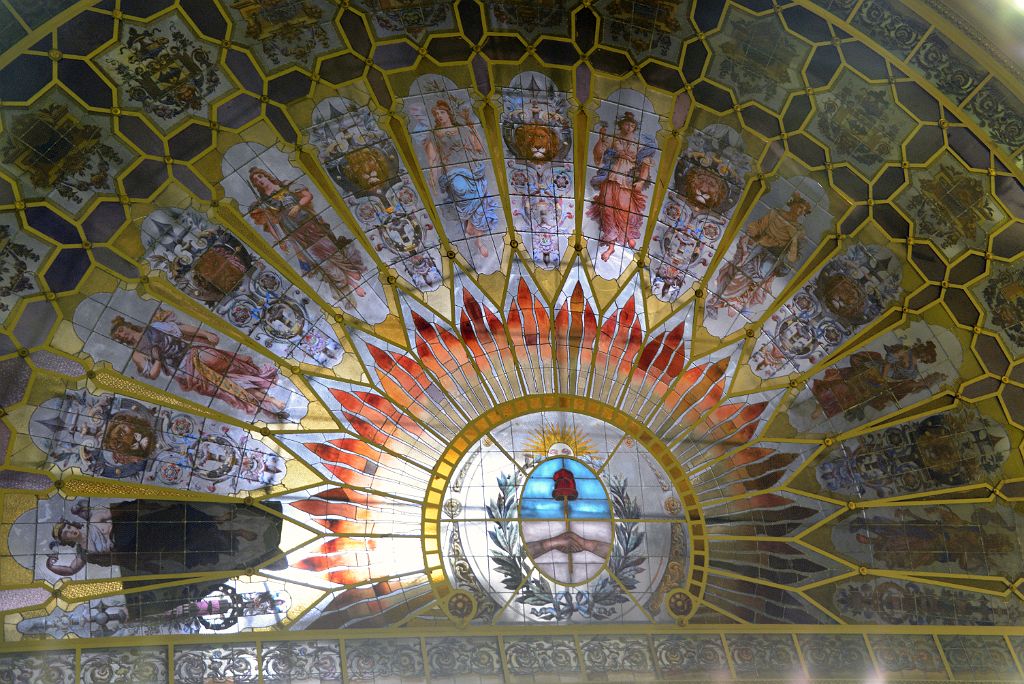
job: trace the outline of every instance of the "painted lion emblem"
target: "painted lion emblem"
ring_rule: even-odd
[[[515,128],[513,143],[515,153],[522,159],[535,163],[552,161],[560,156],[563,146],[558,134],[552,127],[540,124],[524,124]]]
[[[728,208],[730,196],[730,186],[723,177],[703,167],[697,166],[688,170],[683,179],[683,195],[689,204],[698,209],[713,212],[721,212]]]

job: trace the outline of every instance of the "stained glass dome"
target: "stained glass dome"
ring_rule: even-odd
[[[1021,71],[974,27],[994,20],[938,0],[500,0],[0,0],[0,682],[421,682],[1021,680],[1024,657],[1024,461],[1024,91]]]

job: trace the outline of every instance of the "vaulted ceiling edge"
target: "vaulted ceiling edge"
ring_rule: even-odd
[[[0,0],[0,675],[19,681],[551,681],[648,679],[737,681],[1002,680],[1024,677],[1024,507],[1024,109],[1008,69],[931,24],[935,3],[856,0],[531,1],[133,0]]]

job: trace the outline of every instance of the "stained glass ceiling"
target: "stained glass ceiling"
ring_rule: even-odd
[[[181,682],[678,680],[719,681],[1007,680],[1021,677],[1024,381],[1024,124],[1017,67],[984,50],[946,6],[918,0],[499,1],[157,0],[0,0],[0,387],[3,457],[0,473],[0,681]]]

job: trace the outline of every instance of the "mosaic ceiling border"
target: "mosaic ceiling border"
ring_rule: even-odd
[[[883,53],[904,67],[919,72],[957,106],[962,115],[979,126],[988,140],[992,141],[1006,156],[1007,163],[1017,168],[1021,167],[1020,155],[1024,140],[1020,135],[1024,110],[1021,98],[1020,78],[1005,78],[979,63],[965,48],[955,35],[942,34],[936,25],[930,24],[912,9],[917,3],[903,3],[898,0],[866,0],[862,2],[807,1],[808,8],[835,19],[847,30],[864,36]],[[956,22],[957,29],[969,36],[966,48],[990,49],[964,21],[958,21],[949,9],[939,3],[927,2],[931,9],[947,20]]]
[[[234,126],[193,138],[196,128],[190,120],[177,119],[180,114],[172,103],[154,103],[164,108],[147,112],[149,122],[143,126],[163,127],[167,144],[151,130],[148,139],[158,141],[155,147],[146,148],[147,134],[136,132],[134,147],[96,144],[93,135],[81,133],[103,125],[90,119],[90,103],[68,93],[49,91],[46,102],[50,125],[70,125],[75,132],[83,134],[94,157],[88,170],[90,178],[75,178],[66,183],[68,193],[53,197],[55,202],[63,203],[59,212],[52,211],[38,222],[48,226],[48,234],[64,244],[42,259],[48,275],[61,270],[61,253],[86,249],[103,269],[95,270],[112,284],[121,280],[122,285],[102,293],[81,293],[61,297],[61,306],[69,326],[60,332],[60,342],[68,353],[63,362],[79,365],[71,374],[81,380],[81,385],[124,392],[131,400],[158,400],[161,404],[210,417],[222,417],[223,404],[202,406],[187,398],[171,398],[166,390],[124,381],[117,371],[118,357],[107,359],[104,363],[85,363],[73,361],[70,351],[77,343],[70,342],[72,334],[102,332],[87,315],[94,313],[97,319],[113,324],[116,334],[130,337],[132,322],[111,317],[115,313],[141,312],[147,306],[138,302],[141,291],[176,299],[177,310],[168,307],[157,311],[146,310],[157,322],[169,325],[175,322],[185,324],[193,316],[215,330],[218,337],[255,353],[253,346],[264,352],[286,371],[272,400],[258,401],[249,413],[259,415],[259,423],[248,423],[240,414],[227,421],[225,431],[253,425],[265,437],[272,433],[286,438],[289,431],[301,427],[322,430],[338,429],[326,412],[292,415],[288,412],[304,399],[319,399],[334,410],[352,409],[354,399],[368,384],[361,377],[358,382],[343,386],[333,385],[327,379],[331,374],[323,369],[338,359],[331,354],[344,354],[358,347],[363,358],[389,359],[386,363],[379,361],[375,371],[383,378],[384,370],[402,364],[402,353],[412,345],[401,339],[403,321],[387,318],[402,307],[395,305],[396,292],[407,297],[403,304],[411,310],[410,321],[416,321],[415,316],[428,316],[429,312],[440,312],[438,318],[455,322],[455,312],[474,312],[473,305],[487,299],[505,305],[496,314],[508,318],[514,310],[531,310],[521,304],[535,295],[522,295],[513,305],[513,297],[501,283],[496,286],[486,278],[488,267],[497,269],[480,248],[479,235],[469,232],[461,239],[442,238],[425,252],[416,254],[418,266],[435,259],[439,266],[436,274],[428,268],[418,270],[405,266],[394,244],[362,245],[393,291],[380,298],[379,311],[382,325],[377,331],[394,335],[395,344],[369,350],[367,336],[361,334],[372,326],[364,323],[352,324],[351,314],[324,315],[316,331],[322,344],[305,346],[293,344],[290,347],[269,339],[248,341],[246,335],[215,317],[201,307],[176,295],[169,280],[152,269],[146,275],[125,271],[128,258],[138,256],[127,252],[116,240],[98,233],[94,239],[86,226],[86,240],[83,240],[68,220],[76,214],[93,216],[101,207],[116,213],[118,202],[83,200],[76,195],[76,188],[99,189],[103,194],[116,195],[124,192],[125,205],[143,213],[143,209],[159,205],[155,198],[166,200],[168,196],[161,187],[145,184],[150,175],[169,178],[171,176],[213,199],[223,167],[220,164],[221,153],[232,151],[249,154],[232,161],[229,175],[239,176],[239,188],[245,179],[237,172],[250,164],[285,168],[297,164],[310,171],[310,187],[330,188],[337,185],[345,190],[337,176],[320,169],[316,150],[309,144],[290,148],[286,151],[255,147],[240,152],[245,136],[263,138],[298,136],[303,129],[295,121],[299,116],[276,106],[272,91],[285,101],[294,94],[336,94],[322,79],[306,79],[301,68],[274,75],[264,92],[262,84],[257,92],[244,86],[237,89],[256,104],[258,122]],[[926,240],[885,233],[875,227],[859,227],[865,216],[873,212],[891,212],[887,217],[915,213],[920,225],[927,224],[920,219],[927,216],[927,201],[888,202],[888,197],[876,197],[868,193],[866,179],[873,179],[875,186],[884,184],[885,155],[881,159],[873,150],[866,151],[850,144],[842,162],[818,165],[797,161],[802,156],[814,158],[814,148],[829,149],[831,154],[841,153],[845,137],[840,124],[826,118],[816,118],[813,123],[799,122],[793,131],[769,137],[781,142],[777,147],[787,148],[794,173],[786,175],[803,177],[785,188],[786,196],[774,184],[784,176],[779,170],[767,178],[763,173],[755,177],[755,188],[765,192],[759,197],[773,210],[781,210],[786,200],[798,188],[806,195],[816,181],[811,176],[830,180],[845,196],[837,205],[845,205],[840,231],[827,239],[828,247],[811,257],[804,273],[811,273],[812,266],[823,266],[820,276],[817,271],[806,281],[794,282],[792,286],[776,294],[779,301],[785,300],[784,293],[799,307],[800,296],[819,287],[828,277],[838,276],[835,264],[873,272],[872,286],[879,293],[876,305],[879,312],[896,303],[890,314],[876,324],[865,320],[838,321],[846,326],[843,336],[826,350],[803,354],[800,358],[773,357],[771,339],[767,332],[763,341],[759,333],[775,324],[767,320],[756,319],[759,324],[723,329],[722,339],[736,344],[737,360],[744,365],[738,376],[743,393],[758,389],[758,378],[771,378],[761,388],[768,394],[792,390],[794,395],[800,388],[764,370],[773,368],[773,364],[808,374],[824,368],[829,359],[838,358],[861,343],[871,345],[890,339],[883,336],[901,329],[900,343],[921,335],[923,337],[931,336],[931,349],[937,348],[950,352],[959,346],[957,361],[951,362],[955,371],[961,360],[971,377],[978,378],[969,384],[948,384],[931,400],[921,398],[913,393],[914,400],[899,414],[887,414],[880,417],[870,411],[858,418],[838,419],[820,441],[821,447],[865,437],[878,428],[892,426],[911,416],[925,418],[953,402],[996,407],[1017,419],[1013,425],[1021,427],[1019,418],[1009,407],[1020,392],[1019,366],[1010,374],[1013,359],[1018,358],[1021,343],[1013,329],[989,335],[990,321],[978,325],[978,313],[984,308],[974,303],[987,297],[990,282],[998,285],[1015,277],[1009,264],[995,267],[991,281],[979,281],[992,268],[990,261],[1004,261],[1014,254],[1007,252],[1013,245],[1002,245],[998,240],[1005,234],[1012,237],[1011,227],[1005,227],[1014,211],[1019,212],[1019,206],[1010,207],[1003,197],[992,203],[997,208],[979,212],[1001,232],[994,238],[984,235],[967,249],[960,249],[956,240],[950,241],[939,229]],[[666,93],[689,90],[676,70],[677,87],[662,88],[660,86],[646,88],[649,97],[627,101],[614,92],[622,83],[621,78],[607,78],[595,71],[588,83],[589,94],[603,98],[602,108],[608,103],[637,112],[631,116],[640,122],[642,134],[665,141],[660,160],[650,155],[649,164],[660,179],[672,175],[672,166],[678,156],[681,160],[674,173],[681,175],[705,155],[734,155],[729,159],[736,164],[730,173],[722,172],[723,177],[738,185],[732,174],[741,178],[754,164],[772,166],[773,154],[768,145],[751,145],[753,155],[735,155],[734,148],[744,140],[734,129],[735,137],[724,131],[721,121],[728,121],[741,128],[748,139],[755,125],[753,111],[768,107],[736,107],[731,111],[723,106],[718,112],[705,104],[687,112],[685,120],[676,120]],[[324,39],[344,42],[345,46],[333,67],[340,72],[358,66],[366,75],[373,92],[354,96],[355,98],[335,109],[324,109],[300,114],[330,131],[332,117],[343,119],[353,111],[365,111],[367,122],[377,115],[398,139],[393,151],[387,151],[395,163],[412,170],[406,188],[411,196],[427,197],[429,192],[420,168],[430,170],[430,153],[417,157],[419,141],[401,130],[398,99],[393,89],[399,84],[403,92],[410,91],[409,120],[416,121],[414,94],[439,85],[416,82],[408,67],[386,69],[358,55],[368,55],[373,43],[356,12],[347,13],[357,18],[353,29],[339,30],[338,35]],[[942,163],[927,163],[931,175],[923,181],[932,185],[948,182],[948,174],[956,171],[998,195],[1000,181],[1021,175],[1018,168],[1001,168],[997,160],[970,158],[971,145],[963,134],[968,128],[944,117],[940,105],[932,111],[915,99],[908,79],[901,78],[891,67],[885,65],[869,80],[852,69],[840,69],[835,90],[852,92],[865,85],[868,92],[899,93],[899,110],[889,119],[881,122],[883,127],[871,133],[877,137],[898,136],[899,138],[915,136],[917,131],[939,130],[940,146],[948,156]],[[663,297],[649,297],[643,321],[635,324],[637,330],[643,329],[646,340],[651,340],[651,356],[661,352],[668,368],[674,351],[666,341],[671,339],[673,325],[682,325],[679,316],[683,317],[691,304],[702,312],[715,307],[715,297],[722,295],[708,285],[705,279],[701,288],[681,277],[681,284],[661,284]],[[486,79],[488,92],[495,92],[494,83],[505,83],[513,71],[513,63],[542,64],[556,52],[545,52],[545,44],[565,47],[565,42],[556,38],[539,38],[534,49],[515,39],[514,44],[488,39],[482,50],[474,48],[454,62],[483,64],[480,52],[490,56],[490,66],[485,64],[476,76]],[[245,242],[258,246],[259,253],[269,265],[269,279],[276,273],[291,273],[299,267],[263,243],[255,233],[260,224],[242,205],[237,208],[228,202],[213,200],[199,206],[211,209],[211,215],[229,225],[236,234],[245,236]],[[656,271],[653,261],[669,259],[654,249],[642,254],[639,265],[625,265],[618,278],[595,285],[592,294],[603,315],[621,309],[617,315],[619,325],[628,328],[629,304],[624,301],[635,273],[642,273],[644,278]],[[642,61],[635,69],[630,69],[622,51],[594,47],[591,56],[611,68],[626,66],[621,72],[630,84],[640,84],[647,78],[662,85],[674,83],[669,77],[673,70],[664,68],[655,57]],[[960,504],[1021,500],[1019,480],[995,481],[966,486],[961,492],[948,491],[961,497],[953,500]],[[992,576],[1000,575],[990,585],[971,585],[970,577],[950,576],[929,579],[930,584],[952,590],[972,587],[985,596],[1020,596],[1019,582],[993,571]],[[493,374],[505,361],[487,367],[482,361],[472,359],[464,363],[467,384],[444,389],[455,396],[461,388],[470,402],[474,394],[484,396],[498,391],[489,384],[488,372]],[[438,80],[447,79],[446,88],[454,93],[450,96],[449,112],[473,101],[477,82],[457,72],[465,68],[437,65]],[[447,295],[431,295],[429,285],[436,285],[441,276],[472,266],[481,274],[477,285],[467,288],[460,306],[453,292],[450,298]],[[481,135],[494,150],[502,143],[494,100],[485,101],[479,110],[484,114],[474,122],[466,119],[479,143]],[[566,302],[572,299],[568,280],[546,276],[542,266],[530,276],[537,282],[538,292],[546,292],[548,304],[564,291]],[[311,302],[309,310],[337,308],[327,304],[337,294],[323,288],[315,291],[309,281],[301,284],[298,292],[281,295],[299,302],[305,296]],[[904,241],[911,265],[905,273],[889,273],[882,244]],[[102,489],[94,479],[72,477],[60,483],[69,494],[86,496],[113,492],[106,484]],[[92,583],[91,586],[69,583],[62,589],[62,598],[98,597],[113,593],[117,590],[103,583]],[[273,483],[276,493],[327,480],[319,475],[289,470],[288,479]],[[59,359],[43,359],[37,341],[12,351],[37,368],[62,362]],[[994,109],[980,100],[988,82],[982,82],[955,104],[964,104],[968,111],[988,112]],[[730,197],[728,191],[721,200],[724,215],[731,217],[734,203],[737,215],[749,215],[755,203],[749,194],[746,199]],[[994,107],[998,119],[979,120],[994,139],[1013,137],[1006,132],[1008,124],[1002,121],[1007,115],[1004,108]],[[840,97],[822,89],[809,88],[807,95],[815,94],[825,104],[820,105],[824,111],[845,106]],[[54,60],[53,70],[60,69],[59,64],[76,61],[42,49],[28,51],[26,55],[36,61]],[[212,101],[211,108],[228,104],[209,73],[203,86]],[[572,115],[585,124],[594,124],[605,114],[594,106],[575,110]],[[352,212],[340,210],[337,222],[346,226],[359,226],[358,200],[351,201]],[[103,165],[124,164],[130,169],[116,185],[102,173]],[[673,198],[664,182],[650,191],[650,207],[662,206],[662,200]],[[671,219],[668,215],[643,215],[644,225],[663,232]],[[912,64],[929,38],[924,36],[912,45],[894,46],[904,51]],[[483,313],[465,316],[462,329],[491,325]],[[559,78],[580,88],[573,63],[563,66]],[[561,313],[552,307],[552,315],[564,313],[566,322],[584,314],[582,306],[564,306]],[[14,204],[17,211],[44,213],[40,203],[22,200]],[[584,126],[578,126],[575,148],[577,164],[583,159],[580,152],[588,147],[583,137]],[[444,35],[434,35],[412,60],[428,57],[432,46],[445,38]],[[435,225],[444,225],[444,220],[428,201],[422,210]],[[443,338],[446,333],[439,324],[436,329],[416,322],[415,327],[425,334]],[[413,49],[413,45],[404,39],[377,42],[377,50],[381,45],[398,46],[394,50]],[[126,485],[116,491],[124,496],[144,496],[142,486]],[[607,268],[599,263],[615,256],[614,251],[591,255],[594,269]],[[911,572],[877,573],[875,576],[909,580],[917,575]],[[875,632],[873,627],[845,625],[834,631]],[[145,116],[123,116],[117,125],[137,125]],[[597,279],[591,271],[576,281],[580,290]],[[1003,157],[1018,156],[1021,146],[1003,145]],[[698,134],[684,142],[679,134],[686,123]],[[855,563],[842,563],[853,577],[865,573]],[[922,500],[927,494],[900,492],[904,501]],[[792,434],[773,435],[781,440],[800,439],[795,436],[799,425],[791,424]],[[823,265],[833,248],[845,260]],[[514,327],[507,321],[499,324],[502,334],[511,337]],[[627,361],[625,372],[639,375],[639,363]],[[923,635],[948,632],[936,627],[917,628]],[[844,496],[822,497],[822,501],[842,506]],[[726,464],[727,453],[715,453],[709,462]],[[347,260],[336,256],[338,249],[323,258],[330,264]],[[764,399],[762,409],[767,415],[775,410],[770,398]],[[250,508],[266,511],[254,504],[263,497],[246,496]],[[1016,634],[1015,628],[996,628],[993,634]],[[764,631],[796,632],[792,627],[773,627]],[[82,169],[56,169],[55,173],[80,174]],[[705,37],[697,34],[687,45],[703,44]],[[671,121],[670,124],[644,127],[650,120]],[[174,495],[179,501],[193,498],[188,492],[178,492]],[[948,334],[932,333],[932,323],[945,328]],[[564,380],[557,374],[545,381],[557,385]],[[697,627],[698,630],[731,631],[733,628]],[[521,371],[528,360],[516,359],[512,363]],[[493,253],[507,248],[499,242],[490,245]],[[821,523],[838,517],[842,511],[823,516]],[[958,516],[956,512],[946,509],[936,515]],[[812,580],[806,593],[812,594],[818,579]],[[54,301],[53,292],[45,291],[45,301]],[[582,189],[585,180],[580,176],[573,181]],[[231,71],[240,82],[244,78],[240,70]],[[955,675],[946,657],[946,674]],[[853,46],[854,39],[840,39],[838,42]],[[642,400],[627,394],[631,402],[642,405]],[[826,564],[839,561],[837,555],[821,562]],[[949,627],[949,634],[965,629],[962,627]],[[417,413],[413,423],[421,422],[426,419]],[[82,315],[72,315],[72,309],[87,311]],[[898,153],[910,156],[909,145]],[[169,217],[164,225],[172,225],[177,217]],[[800,531],[815,539],[813,530]],[[878,630],[904,631],[893,626]],[[32,251],[33,245],[21,245],[23,250]],[[255,565],[266,561],[263,557],[252,561]],[[807,420],[814,416],[809,403]],[[225,41],[220,47],[230,49],[230,41]],[[249,183],[257,183],[252,173],[249,173]],[[340,323],[352,324],[346,332]],[[865,12],[870,2],[858,6]],[[915,170],[925,165],[915,160]],[[727,495],[721,505],[732,503]],[[519,244],[506,243],[514,251]],[[890,506],[895,500],[891,494],[887,500]],[[406,628],[415,633],[418,624]],[[558,360],[553,367],[565,369]],[[657,333],[666,336],[653,342]],[[349,370],[360,373],[363,369],[352,367]],[[239,635],[239,642],[252,636]],[[787,113],[797,108],[787,104]],[[803,482],[808,482],[808,473],[803,473]],[[495,263],[507,263],[506,256]],[[534,310],[546,309],[546,306],[534,306]],[[41,484],[41,489],[49,488],[50,483]],[[153,234],[162,239],[166,236],[158,232]],[[460,27],[459,31],[469,32],[470,28]],[[677,197],[676,206],[685,204]],[[857,14],[850,21],[857,25]],[[917,190],[917,197],[928,193]],[[825,632],[831,628],[813,628]],[[138,196],[129,202],[128,195]],[[262,181],[272,180],[265,174]],[[306,58],[293,54],[296,60]],[[831,147],[820,142],[831,141]],[[692,291],[686,289],[690,285],[696,286]],[[726,68],[717,63],[713,68]],[[389,248],[395,258],[388,257]],[[129,188],[128,177],[134,180]],[[934,304],[941,297],[942,305]],[[73,400],[86,402],[85,397]],[[987,633],[979,626],[978,633]],[[337,80],[350,81],[346,76]],[[18,155],[13,155],[17,167]],[[132,284],[125,288],[124,280]],[[836,321],[824,321],[838,326]],[[903,278],[902,290],[898,279]],[[569,250],[569,243],[561,247]],[[424,133],[413,129],[413,134]]]
[[[1018,66],[970,24],[938,0],[802,0],[807,7],[828,15],[849,28],[868,30],[866,34],[876,46],[896,59],[903,58],[910,61],[910,65],[932,76],[940,75],[939,69],[970,74],[978,86],[960,100],[954,91],[946,93],[957,105],[968,106],[969,116],[983,128],[993,130],[995,113],[993,109],[1007,109],[1019,115],[1024,109],[1020,99],[1022,74]],[[62,22],[89,7],[102,5],[98,0],[81,0],[71,7],[59,2],[25,2],[8,0],[2,9],[10,19],[3,23],[7,34],[0,36],[0,66],[4,66],[24,48],[31,45]],[[971,53],[979,49],[998,62],[998,68],[1007,70],[1010,77],[1001,76],[979,63]],[[937,61],[917,54],[929,50],[941,50],[949,55]],[[966,99],[984,98],[986,102],[972,109]],[[941,27],[928,23],[921,14],[944,22]],[[966,52],[955,31],[969,38]],[[1007,148],[1008,153],[1018,156],[1021,145]],[[861,21],[866,15],[871,17],[871,25]],[[992,82],[987,90],[982,90],[982,85]]]

